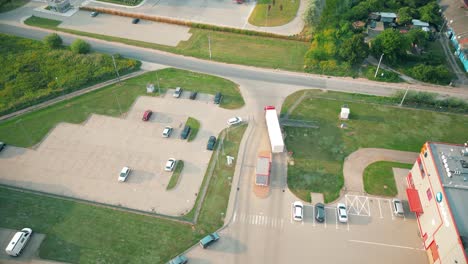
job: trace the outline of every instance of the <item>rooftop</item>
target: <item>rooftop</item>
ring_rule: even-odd
[[[447,21],[447,27],[452,28],[456,36],[460,35],[460,38],[467,38],[468,35],[462,35],[468,33],[468,7],[463,0],[441,0],[439,4],[442,10],[444,16]]]
[[[460,235],[466,239],[468,239],[468,208],[467,204],[468,200],[468,147],[461,145],[455,145],[439,143],[429,143],[431,151],[434,155],[434,159],[447,200],[449,204]],[[468,254],[468,247],[464,249]]]

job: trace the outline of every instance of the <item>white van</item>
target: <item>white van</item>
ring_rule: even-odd
[[[393,213],[397,216],[404,216],[404,212],[401,200],[395,198],[395,199],[392,200],[393,208]]]
[[[32,234],[32,229],[28,228],[24,228],[19,232],[15,233],[15,234],[9,243],[5,250],[8,255],[13,256],[19,256],[26,244],[29,240]]]

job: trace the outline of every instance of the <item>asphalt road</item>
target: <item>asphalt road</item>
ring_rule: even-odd
[[[289,72],[271,69],[266,69],[221,63],[204,60],[148,49],[130,46],[118,43],[108,42],[89,38],[79,37],[87,40],[92,46],[95,51],[107,53],[118,53],[124,56],[133,58],[144,61],[167,65],[173,67],[231,78],[252,80],[280,84],[284,84],[302,86],[306,88],[317,88],[348,92],[353,92],[380,95],[390,95],[397,90],[409,88],[413,90],[422,90],[436,92],[444,96],[452,96],[468,100],[468,90],[461,88],[448,88],[433,86],[408,86],[405,84],[385,84],[363,80],[356,80],[349,78],[337,78],[325,77],[302,73]],[[41,29],[19,26],[0,24],[0,32],[6,33],[23,37],[41,40],[51,31]],[[65,44],[69,44],[78,37],[64,33],[59,33],[62,37]]]

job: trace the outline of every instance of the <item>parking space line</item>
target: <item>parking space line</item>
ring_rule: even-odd
[[[237,221],[236,220],[236,217],[237,215],[235,211],[233,218],[233,222]]]
[[[259,216],[257,215],[255,215],[255,226],[258,222],[259,224]]]
[[[380,214],[380,218],[384,218],[383,217],[381,208],[380,199],[377,199],[379,207]]]
[[[425,249],[411,247],[395,245],[382,243],[366,241],[356,240],[347,240],[350,242],[360,243],[367,244],[383,246],[392,247],[400,248],[405,249],[415,250],[419,250],[423,251]]]
[[[337,210],[335,207],[335,215],[336,225],[336,229],[338,229],[338,221]]]
[[[284,219],[281,219],[281,230],[283,228],[284,224]]]
[[[313,222],[313,226],[314,228],[316,224],[315,223],[315,211],[313,206],[313,211],[312,212],[313,220],[312,218]]]
[[[366,197],[367,210],[369,218],[371,216],[370,205],[369,201],[369,197]]]
[[[389,206],[392,220],[396,219],[394,217],[394,216],[392,208],[392,204],[391,201],[387,200],[389,201]]]

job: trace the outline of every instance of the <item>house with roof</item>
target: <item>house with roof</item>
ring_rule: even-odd
[[[412,28],[424,30],[423,31],[429,32],[430,30],[429,26],[430,27],[429,23],[416,19],[412,19]]]
[[[468,0],[441,0],[439,4],[441,8],[443,16],[445,20],[444,25],[446,25],[446,35],[450,40],[456,50],[454,55],[457,56],[463,65],[466,72],[468,72]],[[442,29],[443,31],[444,27],[443,25]]]

